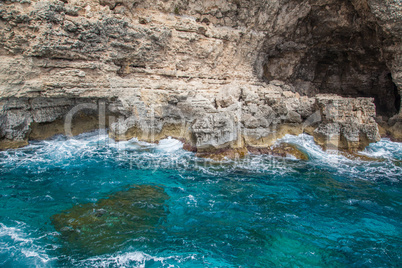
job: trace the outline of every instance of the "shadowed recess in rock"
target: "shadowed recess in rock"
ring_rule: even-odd
[[[63,239],[67,242],[65,245],[74,249],[83,250],[90,254],[101,254],[121,249],[121,247],[137,240],[147,240],[158,235],[160,224],[166,220],[168,212],[165,202],[169,197],[161,187],[148,185],[141,185],[137,186],[133,186],[127,190],[118,192],[111,195],[107,198],[101,199],[97,203],[80,204],[52,217],[52,222],[55,227],[61,234]]]
[[[270,81],[276,79],[292,82],[297,92],[310,96],[320,93],[332,93],[347,97],[374,97],[378,115],[392,116],[398,113],[400,108],[400,96],[393,80],[398,77],[392,77],[388,61],[393,57],[392,53],[384,52],[384,47],[393,42],[391,37],[377,25],[368,8],[357,7],[356,1],[330,0],[324,4],[311,2],[311,8],[308,14],[297,22],[296,27],[286,35],[274,42],[270,40],[266,40],[266,60],[263,66],[264,78]]]

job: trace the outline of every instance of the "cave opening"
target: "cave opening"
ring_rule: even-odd
[[[313,96],[320,93],[336,94],[345,97],[372,97],[376,106],[377,115],[389,118],[398,113],[400,109],[401,97],[393,80],[382,49],[383,45],[387,38],[386,34],[373,22],[369,22],[365,20],[366,15],[362,15],[362,11],[357,11],[349,1],[341,0],[333,0],[326,4],[312,4],[310,13],[299,21],[293,32],[289,33],[275,43],[267,41],[265,61],[263,65],[263,79],[267,81],[276,80],[281,80],[294,84],[294,90],[302,95]]]
[[[311,59],[307,61],[313,65],[312,69],[313,75],[311,81],[312,91],[316,93],[330,93],[340,95],[346,97],[372,97],[376,106],[377,115],[390,117],[398,113],[400,108],[400,96],[397,87],[393,81],[391,74],[384,61],[378,60],[377,51],[371,51],[366,49],[359,53],[355,51],[327,51],[322,54],[324,56],[316,55],[316,59]]]
[[[291,83],[295,86],[295,91],[302,95],[313,96],[317,94],[336,94],[345,97],[369,97],[374,98],[374,102],[376,106],[377,115],[391,117],[399,112],[400,108],[401,100],[398,89],[393,80],[390,71],[384,61],[379,60],[376,51],[371,51],[363,50],[358,52],[351,50],[337,50],[325,48],[309,51],[300,61],[295,67],[290,64],[291,60],[287,59],[288,55],[284,55],[284,57],[273,57],[269,59],[264,67],[264,78],[268,81],[276,79],[287,81]]]

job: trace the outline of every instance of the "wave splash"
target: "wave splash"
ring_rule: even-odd
[[[326,170],[338,175],[346,175],[355,179],[372,180],[389,180],[393,182],[399,182],[402,178],[402,143],[393,142],[388,139],[383,139],[379,142],[371,144],[362,151],[357,153],[354,157],[348,157],[338,151],[323,151],[321,147],[315,144],[313,136],[302,134],[298,136],[287,135],[277,142],[285,142],[295,144],[299,149],[308,154],[311,159],[310,164],[315,167]]]
[[[162,140],[157,144],[142,142],[135,139],[127,141],[116,142],[108,137],[97,132],[91,132],[69,139],[64,136],[58,136],[52,140],[48,141],[33,142],[28,146],[21,149],[4,151],[0,153],[0,165],[8,169],[21,168],[27,168],[31,172],[43,172],[42,168],[37,167],[68,169],[71,165],[79,166],[85,165],[89,162],[102,162],[129,168],[140,169],[162,170],[171,169],[185,171],[199,171],[207,174],[220,175],[242,171],[278,175],[296,172],[298,168],[307,165],[314,167],[319,167],[338,174],[348,174],[360,179],[370,179],[374,180],[387,178],[393,181],[400,181],[402,177],[402,144],[393,142],[388,139],[382,139],[379,143],[372,144],[358,154],[370,158],[375,161],[367,161],[357,158],[351,159],[337,152],[324,151],[314,141],[313,137],[306,134],[302,134],[298,136],[287,135],[283,138],[278,140],[277,143],[285,142],[295,145],[302,151],[309,155],[311,160],[306,162],[288,158],[283,159],[266,155],[249,155],[242,159],[215,161],[208,159],[197,158],[194,153],[183,150],[183,145],[180,141],[170,138]],[[362,173],[362,169],[368,171]]]
[[[195,254],[191,254],[186,256],[174,255],[166,257],[158,257],[150,255],[140,251],[131,251],[129,252],[119,253],[110,255],[106,255],[98,256],[79,261],[74,265],[82,267],[140,267],[138,268],[145,267],[150,264],[156,267],[178,267],[182,263],[198,261],[196,260],[200,258]],[[202,262],[199,263],[201,266]]]
[[[20,266],[50,267],[52,261],[58,259],[54,257],[53,258],[49,257],[45,248],[40,246],[40,240],[44,237],[35,238],[31,236],[31,233],[26,233],[28,228],[25,223],[17,222],[17,227],[9,227],[2,223],[0,223],[0,257],[0,266],[6,266],[10,265],[15,266]],[[54,250],[57,248],[53,248],[50,250]]]

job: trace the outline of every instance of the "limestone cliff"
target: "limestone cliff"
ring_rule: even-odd
[[[248,147],[259,148],[268,146],[286,133],[297,134],[304,131],[314,135],[317,142],[325,147],[335,147],[351,150],[361,149],[369,143],[380,139],[376,120],[396,139],[401,138],[400,96],[402,87],[402,4],[397,0],[303,0],[226,0],[197,1],[191,0],[138,1],[134,0],[70,0],[58,1],[13,0],[0,2],[0,147],[5,148],[22,145],[31,139],[47,138],[54,134],[65,133],[65,121],[74,123],[68,134],[75,134],[105,125],[109,128],[110,135],[117,139],[136,137],[146,140],[157,140],[168,135],[186,140],[189,147],[200,152],[230,148],[237,150]]]

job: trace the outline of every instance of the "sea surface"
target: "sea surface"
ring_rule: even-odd
[[[361,154],[376,160],[350,159],[336,153],[323,152],[308,135],[288,136],[279,141],[294,144],[311,157],[309,161],[296,160],[290,156],[285,158],[252,155],[242,159],[217,162],[198,158],[192,153],[184,151],[181,142],[168,138],[155,145],[136,141],[116,142],[94,131],[71,139],[59,135],[50,141],[33,142],[25,148],[0,152],[0,267],[402,267],[402,144],[384,139],[366,148]]]

